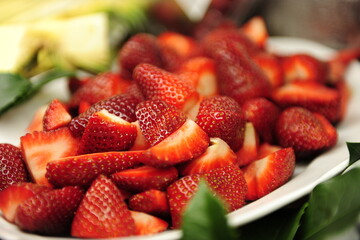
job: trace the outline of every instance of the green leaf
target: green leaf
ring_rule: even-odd
[[[183,223],[182,227],[183,233],[182,240],[219,240],[228,239],[226,240],[236,239],[236,230],[227,224],[227,220],[225,216],[226,212],[224,207],[221,201],[215,197],[204,182],[201,182],[198,191],[190,202],[184,214]]]
[[[356,162],[356,161],[360,159],[360,143],[350,142],[348,142],[346,143],[350,154],[349,166]]]
[[[301,227],[299,233],[300,239],[313,240],[318,240],[323,239],[332,234],[344,230],[349,227],[354,225],[360,212],[360,193],[358,184],[360,181],[360,168],[354,168],[342,175],[333,178],[316,186],[310,196],[309,202],[302,220]]]

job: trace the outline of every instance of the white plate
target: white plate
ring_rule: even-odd
[[[342,171],[348,165],[349,157],[346,142],[360,142],[360,109],[356,104],[360,103],[360,81],[357,79],[360,74],[360,64],[354,61],[348,70],[346,78],[352,90],[352,97],[349,104],[348,113],[346,117],[342,123],[338,125],[339,140],[337,145],[329,151],[316,158],[309,164],[305,166],[297,165],[295,174],[289,182],[266,196],[245,206],[238,210],[228,214],[228,219],[231,225],[236,226],[240,226],[262,217],[310,193],[317,184],[330,178]],[[30,101],[8,112],[0,118],[0,142],[6,142],[18,145],[20,136],[24,134],[24,130],[32,117],[35,110],[40,106],[45,104],[53,98],[58,98],[64,101],[68,96],[65,79],[63,79],[51,83]],[[269,42],[269,50],[275,52],[284,54],[288,53],[305,52],[325,60],[334,54],[333,50],[320,44],[305,40],[295,38],[281,37],[272,37]],[[20,231],[13,225],[0,218],[0,238],[6,240],[15,240],[26,239],[30,240],[41,239],[49,239],[37,235],[25,233]],[[171,230],[157,235],[146,237],[131,237],[122,239],[165,239],[167,240],[180,238],[182,232],[175,230]],[[51,238],[54,240],[67,239],[65,238]]]

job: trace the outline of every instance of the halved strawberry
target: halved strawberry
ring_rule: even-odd
[[[95,178],[100,174],[107,175],[139,165],[139,159],[143,158],[144,156],[143,152],[139,151],[126,151],[124,152],[110,152],[89,154],[67,157],[56,159],[48,163],[46,167],[46,177],[50,183],[57,187],[72,185],[77,185],[83,187],[88,187]]]
[[[292,148],[284,148],[269,155],[261,159],[255,161],[251,163],[243,169],[245,179],[247,184],[248,190],[246,197],[247,200],[255,200],[264,196],[268,194],[276,189],[281,186],[289,180],[293,173],[295,168],[295,157],[294,152]]]
[[[321,84],[314,82],[294,82],[285,85],[275,90],[274,90],[272,98],[279,106],[285,108],[285,107],[298,106],[306,108],[311,111],[319,113],[323,115],[331,122],[336,122],[339,118],[341,105],[340,102],[340,92],[336,89],[327,87]]]
[[[273,88],[275,88],[280,86],[284,83],[283,72],[280,59],[276,56],[273,54],[266,52],[261,52],[252,56],[253,61],[261,68],[267,77],[271,84]]]
[[[65,126],[70,122],[72,118],[68,111],[67,110],[64,104],[57,99],[53,99],[47,108],[43,118],[43,129],[46,131],[52,130],[61,127]]]
[[[78,148],[79,143],[79,139],[73,137],[69,129],[64,127],[54,130],[29,133],[24,136],[20,137],[22,152],[23,150],[24,159],[30,174],[33,180],[37,183],[45,185],[50,185],[45,176],[47,163],[53,160],[64,157],[76,155]]]
[[[16,211],[14,222],[21,229],[26,231],[49,235],[64,235],[69,234],[72,220],[73,220],[74,214],[80,203],[83,197],[83,191],[79,188],[70,186],[65,188],[46,191],[40,193],[26,200],[19,205]]]
[[[81,101],[79,104],[78,109],[78,114],[81,114],[87,111],[91,106],[91,104],[85,101]]]
[[[148,143],[152,146],[158,143],[167,137],[183,125],[186,119],[185,115],[178,109],[174,106],[167,103],[161,100],[148,100],[141,103],[137,105],[135,114],[139,122],[140,127],[141,131]]]
[[[117,172],[111,175],[111,178],[116,185],[120,188],[128,191],[137,193],[146,191],[151,189],[164,190],[173,182],[178,178],[178,172],[175,167],[163,168],[156,168],[148,166],[141,166],[136,168],[124,170],[123,171]]]
[[[163,140],[157,144],[146,150],[149,157],[144,159],[143,163],[153,166],[162,167],[171,166],[179,163],[184,162],[197,157],[203,153],[207,148],[209,144],[209,138],[207,134],[193,121],[188,119],[182,126],[170,135]]]
[[[89,189],[88,189],[75,214],[71,229],[71,234],[73,237],[90,238],[106,238],[126,236],[134,235],[136,232],[135,224],[130,212],[126,205],[120,192],[114,183],[109,179],[102,175],[100,175],[92,184]]]
[[[160,217],[167,217],[169,214],[169,207],[166,193],[162,191],[154,189],[150,189],[150,190],[136,194],[131,197],[130,196],[129,202],[128,204],[130,209],[137,211],[143,212],[154,215]]]
[[[347,68],[351,62],[352,61],[360,57],[360,46],[353,46],[355,47],[351,47],[340,50],[337,52],[335,54],[327,63],[328,63],[328,82],[332,84],[342,80],[346,72]]]
[[[181,175],[185,175],[198,174],[196,173],[202,174],[208,172],[213,169],[225,166],[232,164],[236,164],[237,160],[237,156],[231,149],[228,144],[219,138],[210,138],[210,145],[205,152],[196,158],[190,161],[185,163],[181,166],[180,171]]]
[[[39,131],[43,131],[43,119],[48,106],[49,105],[42,105],[44,106],[40,106],[36,111],[29,124],[26,129],[26,131],[32,133],[30,132]]]
[[[133,145],[129,150],[131,151],[144,150],[149,148],[150,146],[150,145],[147,141],[142,131],[141,131],[139,122],[137,119],[137,121],[130,123],[136,127],[137,135],[136,133],[136,138]]]
[[[141,63],[148,63],[160,67],[164,66],[163,65],[160,52],[160,48],[159,43],[156,37],[150,34],[144,33],[138,33],[133,36],[128,40],[124,44],[119,51],[118,56],[118,60],[121,74],[125,76],[131,76],[134,68]]]
[[[337,121],[338,122],[342,120],[343,120],[347,113],[349,100],[351,96],[351,91],[350,87],[345,79],[339,79],[335,84],[335,89],[337,89],[340,95],[340,106],[339,115]]]
[[[91,106],[87,111],[72,119],[69,124],[69,128],[73,135],[77,137],[81,136],[85,128],[88,123],[90,117],[95,113],[100,111],[104,109],[110,113],[115,115],[129,122],[136,121],[135,110],[136,105],[141,101],[139,99],[129,94],[120,94],[105,100],[99,102]]]
[[[22,182],[20,183],[16,183],[0,191],[0,209],[4,218],[12,223],[14,221],[16,210],[19,205],[26,200],[44,191],[48,191],[51,189],[42,185],[26,182]]]
[[[270,154],[279,150],[281,150],[281,147],[276,145],[272,145],[268,143],[264,142],[259,146],[258,151],[257,159],[260,159],[265,157]]]
[[[272,102],[264,98],[254,98],[245,102],[242,106],[242,111],[244,115],[246,121],[252,122],[256,130],[262,140],[266,142],[273,143],[275,139],[274,130],[278,116],[279,116],[281,111],[279,107]]]
[[[167,230],[169,224],[165,221],[161,219],[143,212],[135,211],[130,211],[132,217],[135,223],[136,231],[135,235],[146,235],[159,233],[164,231]]]
[[[250,163],[255,160],[256,160],[258,154],[259,142],[259,138],[253,123],[249,122],[248,121],[245,125],[244,141],[242,147],[236,152],[237,158],[237,164],[240,166],[244,166]]]
[[[78,154],[82,154],[99,152],[120,151],[127,150],[132,147],[136,138],[137,131],[135,126],[119,117],[113,114],[110,114],[107,110],[103,109],[90,117],[89,121],[81,138],[78,151]]]
[[[29,179],[22,152],[19,148],[11,144],[2,143],[0,146],[0,191],[4,189],[8,186],[18,182],[27,182]]]
[[[269,35],[267,29],[265,22],[265,20],[260,16],[255,16],[250,19],[246,22],[240,27],[240,30],[260,48],[264,48],[267,41]]]

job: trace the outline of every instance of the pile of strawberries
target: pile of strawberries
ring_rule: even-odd
[[[198,39],[173,32],[164,32],[158,36],[142,33],[133,36],[120,48],[118,64],[119,70],[99,74],[92,77],[69,79],[69,87],[73,97],[66,103],[55,99],[37,112],[28,129],[29,133],[21,137],[19,147],[4,143],[0,145],[0,207],[3,217],[25,231],[46,235],[69,236],[85,238],[100,238],[150,234],[181,227],[182,215],[188,202],[196,192],[202,178],[217,197],[221,199],[229,212],[240,208],[250,202],[260,198],[286,183],[292,176],[296,161],[308,160],[335,145],[337,141],[337,133],[334,127],[344,117],[349,94],[343,75],[350,61],[360,55],[358,49],[339,51],[330,61],[323,61],[306,54],[280,56],[265,50],[268,35],[263,18],[255,17],[240,27],[226,24],[211,30],[203,37]]]

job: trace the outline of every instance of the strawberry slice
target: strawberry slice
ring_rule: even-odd
[[[259,147],[258,152],[257,159],[261,159],[265,157],[270,154],[279,150],[281,150],[281,147],[276,145],[272,145],[268,143],[264,142]]]
[[[147,235],[159,233],[164,231],[167,230],[169,224],[165,221],[161,219],[143,212],[135,211],[130,211],[132,217],[135,223],[136,231],[135,235]]]
[[[248,190],[246,197],[247,200],[255,200],[262,197],[278,188],[288,181],[291,177],[294,171],[295,167],[295,156],[294,152],[292,148],[284,148],[269,155],[261,159],[255,161],[251,163],[243,169],[245,179],[247,184]]]
[[[131,151],[144,150],[149,148],[150,146],[150,145],[146,139],[142,131],[141,130],[140,125],[138,119],[137,121],[130,123],[136,127],[136,138],[133,145],[129,150]]]
[[[270,53],[266,52],[260,52],[252,57],[253,61],[261,68],[267,77],[271,84],[273,88],[279,87],[279,86],[283,85],[284,81],[283,76],[283,72],[280,59],[276,56]]]
[[[336,89],[327,87],[321,84],[313,82],[292,82],[294,83],[287,84],[275,90],[274,90],[272,98],[279,106],[284,108],[292,106],[298,106],[303,107],[313,112],[319,113],[323,115],[331,122],[335,122],[339,119],[341,104],[341,97],[339,91]]]
[[[176,107],[160,100],[148,100],[141,103],[137,105],[135,114],[139,122],[140,128],[142,133],[147,141],[151,146],[157,144],[183,125],[186,120],[185,115],[180,112]]]
[[[327,62],[328,66],[328,82],[334,84],[343,79],[347,69],[350,63],[360,57],[360,46],[352,46],[354,47],[350,47],[337,51],[335,55]]]
[[[11,144],[2,143],[0,146],[0,167],[1,165],[0,172],[0,191],[13,184],[19,182],[26,182],[29,180],[27,171],[22,153],[22,151],[17,147]]]
[[[209,144],[209,138],[207,134],[193,121],[188,119],[182,126],[166,138],[157,144],[146,150],[149,157],[143,159],[143,163],[153,166],[162,167],[171,166],[179,163],[184,162],[197,157],[203,153],[207,148]]]
[[[160,217],[165,217],[169,216],[169,207],[166,193],[162,191],[154,189],[151,189],[144,192],[133,195],[129,200],[129,208],[133,210],[142,212],[146,213]]]
[[[269,35],[267,29],[265,22],[265,20],[260,16],[255,16],[250,19],[241,26],[240,30],[260,48],[264,48],[267,41]]]
[[[36,111],[29,124],[26,129],[26,131],[32,133],[30,132],[39,131],[43,131],[43,119],[46,111],[48,107],[48,105],[44,105],[44,106],[39,107]]]
[[[94,114],[90,119],[88,123],[83,134],[79,145],[78,154],[82,154],[100,152],[116,151],[120,151],[127,150],[132,147],[136,138],[137,131],[135,126],[128,122],[113,114],[111,114],[106,110],[104,109]]]
[[[111,178],[116,185],[120,188],[132,192],[143,192],[151,189],[164,190],[173,182],[178,178],[178,172],[175,167],[163,168],[156,168],[148,166],[142,166],[133,169],[129,169],[118,172],[111,175]]]
[[[237,157],[235,153],[231,149],[228,144],[219,138],[210,138],[210,145],[204,153],[198,157],[190,161],[185,163],[180,169],[181,176],[195,174],[199,173],[200,174],[208,172],[213,169],[222,167],[233,164],[237,163]]]
[[[135,224],[130,212],[127,207],[120,192],[112,181],[101,174],[92,184],[89,189],[88,189],[75,214],[71,229],[71,234],[73,237],[90,238],[106,238],[126,236],[134,235],[136,232]]]
[[[165,102],[185,111],[191,107],[196,101],[198,97],[198,94],[189,82],[182,80],[179,76],[166,71],[153,65],[147,64],[139,64],[134,70],[133,77],[139,86],[145,98],[149,100],[154,100],[159,99]]]
[[[61,127],[65,126],[70,122],[72,118],[68,111],[67,110],[64,104],[57,99],[53,99],[51,103],[48,106],[44,115],[43,120],[43,129],[46,131],[52,130]]]
[[[236,152],[237,158],[237,164],[241,167],[246,165],[256,160],[258,154],[259,142],[259,138],[253,123],[249,122],[248,121],[245,125],[244,141],[242,147]]]
[[[4,218],[10,222],[14,221],[16,210],[19,205],[26,200],[44,191],[48,191],[51,189],[42,185],[26,182],[22,182],[20,183],[16,183],[8,187],[0,192],[0,209]]]
[[[82,114],[82,113],[87,111],[91,106],[91,104],[85,101],[81,101],[79,104],[78,110],[78,114]]]
[[[25,231],[33,232],[48,235],[65,235],[69,233],[72,220],[73,220],[74,214],[80,203],[83,197],[83,192],[80,188],[71,186],[40,193],[26,200],[19,205],[16,211],[14,223],[21,229]]]
[[[48,181],[45,176],[47,163],[53,160],[64,157],[76,155],[78,149],[79,143],[79,139],[73,137],[69,129],[65,127],[63,127],[55,130],[29,133],[24,136],[20,137],[21,146],[27,167],[32,178],[35,182],[41,184],[46,185],[50,185]]]
[[[139,165],[139,160],[145,156],[142,151],[127,151],[125,152],[112,152],[96,153],[62,158],[54,160],[48,163],[46,167],[46,177],[51,184],[58,187],[76,185],[83,187],[88,187],[95,178],[100,174],[107,175]]]

